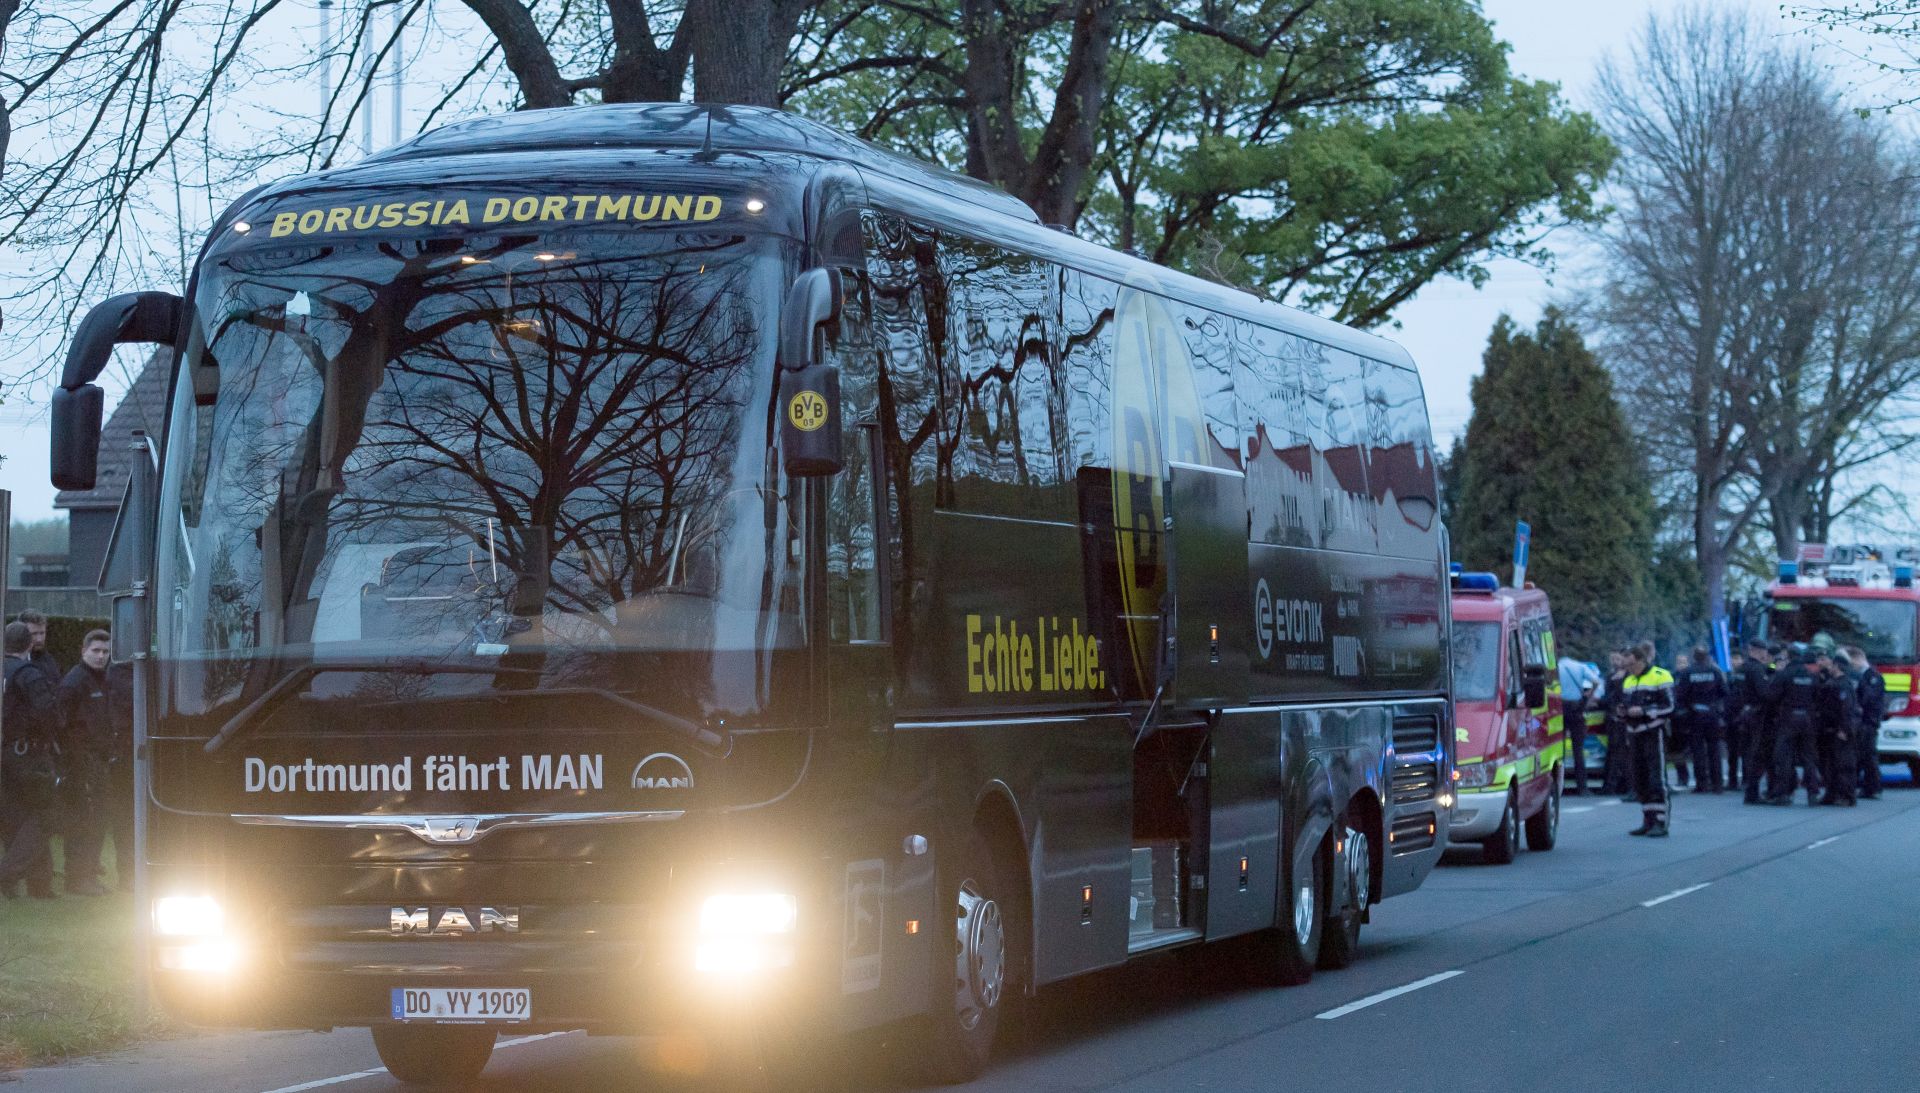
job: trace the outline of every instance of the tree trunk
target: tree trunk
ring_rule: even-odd
[[[1768,504],[1776,560],[1797,559],[1803,525],[1807,517],[1805,494],[1797,488],[1789,487],[1780,491]]]
[[[503,59],[521,91],[522,109],[537,109],[572,105],[573,92],[559,74],[557,64],[530,12],[519,0],[464,0],[466,6],[479,16],[500,46]]]
[[[777,107],[781,72],[801,15],[812,5],[813,0],[731,0],[690,5],[678,34],[690,36],[695,101],[705,103]]]
[[[1119,20],[1115,0],[1077,0],[1073,7],[1071,45],[1052,115],[1042,135],[1021,194],[1043,222],[1073,227],[1082,210],[1082,192],[1098,147],[1097,128],[1107,94],[1111,51]]]
[[[1708,620],[1718,619],[1725,616],[1727,559],[1718,528],[1719,500],[1716,491],[1704,488],[1697,492],[1694,510],[1694,529],[1695,551],[1703,587],[1704,603]]]

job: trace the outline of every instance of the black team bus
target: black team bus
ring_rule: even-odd
[[[102,400],[94,381],[117,343],[173,346],[172,392],[150,492],[137,473],[113,549],[149,620],[123,651],[142,663],[144,914],[154,996],[189,1021],[250,1027],[370,1026],[383,1062],[403,1081],[455,1081],[484,1067],[498,1032],[703,1033],[713,1066],[802,1065],[831,1035],[893,1023],[939,1080],[978,1074],[1009,1004],[1047,984],[1171,947],[1240,936],[1274,983],[1349,963],[1373,902],[1417,888],[1445,845],[1451,771],[1447,569],[1428,419],[1413,363],[1396,345],[1076,239],[1005,194],[775,111],[651,104],[531,112],[451,125],[342,169],[260,187],[219,219],[182,298],[152,291],[107,300],[80,324],[55,402],[54,481],[92,486]]]

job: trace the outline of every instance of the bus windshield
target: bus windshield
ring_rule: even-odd
[[[444,240],[257,247],[210,258],[199,277],[193,331],[175,394],[162,497],[164,519],[179,532],[163,555],[160,653],[180,673],[174,701],[189,714],[260,690],[263,662],[475,662],[537,680],[680,692],[684,707],[737,710],[766,694],[768,657],[802,645],[801,541],[772,449],[773,314],[786,271],[781,240],[724,232],[530,233]],[[679,653],[704,663],[731,654],[747,668],[693,670]],[[472,686],[470,664],[436,684]]]
[[[1492,701],[1496,696],[1499,662],[1501,654],[1500,624],[1492,622],[1456,622],[1452,628],[1453,693],[1457,701]]]
[[[1916,617],[1920,605],[1896,600],[1876,599],[1819,599],[1797,598],[1775,600],[1768,614],[1768,638],[1785,642],[1803,642],[1830,649],[1857,644],[1874,664],[1909,664],[1920,658],[1916,653]]]

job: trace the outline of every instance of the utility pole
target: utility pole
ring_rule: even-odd
[[[327,123],[332,89],[331,65],[333,45],[332,30],[332,12],[333,0],[318,0],[320,26],[319,31],[320,69],[319,102],[317,114],[323,132]]]
[[[405,54],[403,37],[405,16],[402,6],[396,5],[393,9],[393,54],[391,64],[391,125],[390,144],[400,144],[403,134],[403,92],[405,61]]]
[[[374,38],[371,9],[362,16],[360,42],[362,85],[366,90],[366,96],[361,113],[361,142],[363,155],[371,155],[374,150],[374,113],[375,107],[373,99],[377,69],[373,48]]]

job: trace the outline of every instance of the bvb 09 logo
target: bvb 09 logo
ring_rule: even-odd
[[[826,424],[829,411],[827,402],[821,394],[812,390],[802,390],[794,395],[789,403],[788,416],[793,426],[803,432],[811,432]]]

